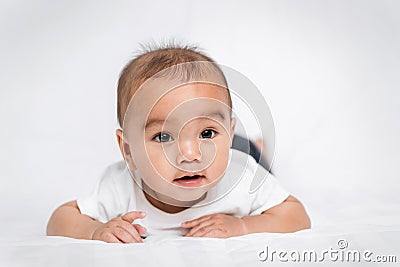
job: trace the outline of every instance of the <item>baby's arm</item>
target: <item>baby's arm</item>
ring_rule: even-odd
[[[292,196],[289,196],[284,202],[265,211],[262,214],[254,216],[246,216],[242,218],[244,220],[246,227],[248,233],[265,232],[273,232],[282,233],[293,232],[305,229],[309,229],[311,227],[311,223],[309,218],[303,206],[299,200]]]
[[[239,218],[230,215],[222,214],[216,214],[204,216],[194,220],[182,223],[182,227],[187,228],[191,228],[189,232],[186,236],[201,237],[225,237],[238,236],[252,233],[263,232],[278,232],[280,233],[293,232],[304,229],[308,229],[311,225],[310,220],[302,204],[297,199],[290,195],[284,202],[265,211],[261,215],[247,216]]]
[[[143,242],[139,234],[145,234],[146,230],[145,228],[137,224],[132,224],[135,219],[142,218],[146,215],[142,212],[133,211],[127,213],[122,216],[113,219],[106,223],[102,223],[88,216],[81,213],[75,200],[64,204],[55,210],[49,221],[47,228],[47,235],[52,236],[63,236],[82,239],[94,239],[117,243],[126,243]]]

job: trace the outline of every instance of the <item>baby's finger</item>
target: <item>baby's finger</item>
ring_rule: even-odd
[[[191,228],[201,223],[210,219],[212,217],[209,215],[201,217],[200,218],[189,221],[183,222],[182,225],[183,228]]]
[[[115,237],[113,233],[109,232],[105,232],[101,234],[99,239],[106,242],[111,243],[123,243],[116,237]]]
[[[224,232],[220,229],[212,229],[207,232],[203,232],[205,233],[199,237],[221,238],[226,238],[227,236],[225,232]]]
[[[144,227],[138,224],[133,224],[133,225],[137,231],[141,236],[145,235],[147,233],[147,229]]]
[[[126,243],[132,243],[141,242],[140,236],[138,240],[136,239],[128,232],[123,228],[121,227],[116,227],[112,229],[112,232],[121,242]]]
[[[135,226],[128,222],[123,220],[121,220],[118,225],[118,226],[122,228],[130,234],[135,240],[135,242],[142,242],[142,240],[138,230],[137,230]]]
[[[132,223],[134,220],[144,218],[146,214],[144,213],[146,212],[136,211],[132,211],[127,213],[120,217],[124,220],[130,223]]]
[[[202,231],[207,227],[210,225],[214,224],[215,223],[211,220],[206,220],[208,221],[204,221],[194,227],[190,230],[188,234],[186,234],[187,237],[194,236],[194,234],[201,230]]]
[[[191,237],[202,237],[209,232],[213,230],[216,230],[217,229],[214,224],[212,224],[207,226],[199,228],[195,231],[195,232],[191,234]]]

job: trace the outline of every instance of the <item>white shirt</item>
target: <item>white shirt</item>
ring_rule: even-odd
[[[89,196],[76,200],[81,213],[104,223],[114,218],[122,215],[130,211],[146,211],[146,218],[134,220],[134,224],[142,224],[147,230],[147,235],[185,235],[189,230],[181,227],[182,222],[217,213],[229,214],[238,217],[250,215],[259,215],[264,211],[283,202],[290,195],[279,184],[275,177],[256,163],[252,157],[242,152],[232,149],[230,161],[227,170],[219,183],[207,192],[207,196],[195,206],[174,214],[167,213],[153,206],[146,198],[142,190],[132,178],[124,162],[118,162],[109,166],[99,180],[93,192]],[[264,173],[266,178],[255,192],[250,192],[250,186],[257,170]],[[222,191],[226,193],[215,201],[210,202],[210,198],[220,195]],[[198,205],[203,202],[208,204]],[[226,190],[227,186],[231,190]]]

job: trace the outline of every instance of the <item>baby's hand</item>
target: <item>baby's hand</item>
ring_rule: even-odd
[[[92,240],[100,240],[111,243],[132,243],[143,242],[141,236],[145,234],[146,230],[143,226],[136,224],[132,224],[135,219],[144,218],[146,213],[137,211],[133,211],[127,213],[122,216],[117,217],[98,227],[94,232],[92,236]]]
[[[191,221],[187,221],[182,223],[182,228],[191,228],[188,234],[184,235],[187,237],[214,237],[223,238],[235,236],[245,235],[247,232],[246,226],[244,221],[240,218],[235,217],[231,215],[223,214],[214,214],[212,215],[207,215]]]

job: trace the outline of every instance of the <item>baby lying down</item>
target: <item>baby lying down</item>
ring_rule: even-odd
[[[122,72],[118,84],[118,119],[122,129],[115,130],[124,161],[108,166],[91,195],[62,205],[54,211],[47,228],[47,234],[120,243],[143,242],[143,238],[150,235],[169,234],[190,237],[210,237],[223,238],[259,232],[293,232],[310,227],[310,221],[301,203],[281,187],[278,181],[247,154],[231,148],[236,120],[232,116],[232,100],[224,75],[212,59],[193,48],[174,46],[167,46],[147,51],[129,62]],[[265,180],[255,192],[248,191],[255,175],[265,175]]]

